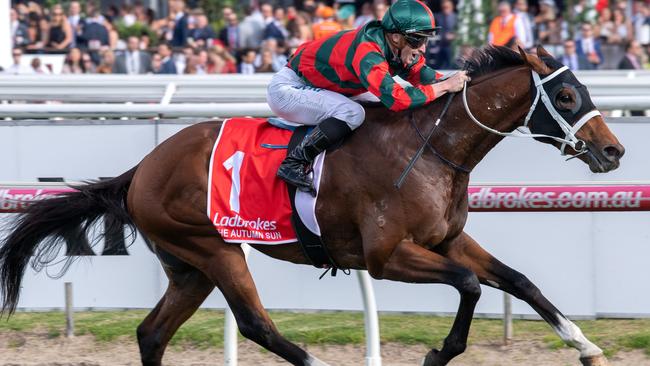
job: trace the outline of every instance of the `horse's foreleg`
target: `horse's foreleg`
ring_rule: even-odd
[[[214,288],[212,282],[196,269],[188,268],[181,272],[173,272],[173,270],[167,270],[169,281],[168,287],[164,295],[153,310],[140,325],[137,330],[138,342],[140,349],[141,359],[144,366],[160,366],[161,362],[167,344],[177,330],[199,307]]]
[[[481,294],[480,285],[477,276],[468,269],[458,265],[443,257],[419,246],[410,241],[405,240],[396,245],[389,255],[384,255],[385,251],[379,246],[373,246],[379,250],[373,251],[371,246],[368,251],[364,245],[366,260],[370,274],[375,278],[387,279],[412,283],[444,283],[455,287],[460,292],[460,302],[456,318],[449,334],[446,338],[440,351],[433,349],[426,355],[423,365],[428,366],[446,365],[452,358],[464,352],[475,306]]]
[[[580,351],[581,362],[585,365],[598,366],[607,365],[607,361],[601,349],[587,339],[576,325],[565,317],[541,292],[527,277],[502,263],[487,252],[467,234],[463,233],[457,238],[443,245],[436,250],[448,258],[461,265],[466,266],[476,273],[482,283],[509,293],[526,302],[550,325],[566,344]]]

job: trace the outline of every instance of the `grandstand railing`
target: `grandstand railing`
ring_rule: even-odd
[[[76,104],[0,104],[0,119],[23,119],[32,118],[43,119],[66,118],[134,118],[139,119],[198,117],[205,118],[243,116],[260,117],[266,117],[274,115],[266,102],[239,103],[229,102],[222,103],[187,103],[167,104],[163,103],[149,104],[112,104],[108,103]],[[625,96],[593,96],[592,99],[595,105],[601,110],[643,110],[650,109],[650,93],[649,95]]]
[[[266,88],[273,74],[268,73],[249,75],[233,74],[211,75],[41,75],[0,75],[0,101],[22,101],[33,102],[56,101],[68,103],[106,103],[159,103],[168,93],[170,84],[174,84],[174,91],[169,99],[169,103],[194,103],[215,102],[219,103],[242,102],[266,102]],[[580,81],[588,86],[592,96],[597,97],[628,96],[645,97],[650,101],[650,71],[586,71],[576,72]],[[609,99],[596,104],[603,109],[613,108]]]
[[[26,119],[30,118],[41,119],[70,118],[116,118],[143,119],[196,117],[207,118],[240,116],[263,117],[274,115],[266,102],[244,103],[193,103],[171,104],[158,103],[154,104],[112,104],[108,103],[86,104],[0,104],[0,118],[8,119]]]

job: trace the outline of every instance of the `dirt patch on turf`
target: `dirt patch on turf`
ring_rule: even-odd
[[[137,345],[131,341],[123,341],[107,343],[97,343],[92,336],[79,336],[72,339],[67,339],[62,337],[48,338],[46,334],[24,333],[0,333],[0,366],[97,366],[140,365]],[[452,361],[449,365],[466,366],[504,366],[525,365],[548,366],[580,365],[577,351],[570,349],[551,350],[539,341],[519,340],[506,348],[497,344],[471,344],[465,353]],[[190,366],[223,365],[223,351],[219,349],[197,349],[175,346],[169,349],[165,356],[165,365],[185,365]],[[311,346],[307,348],[312,354],[331,365],[353,366],[364,365],[365,348],[361,346]],[[382,345],[382,363],[386,366],[410,366],[417,365],[428,350],[423,346],[409,346],[393,343]],[[239,364],[243,366],[288,365],[284,361],[247,340],[239,344]],[[640,351],[618,352],[610,361],[613,366],[635,366],[650,365],[650,359]]]

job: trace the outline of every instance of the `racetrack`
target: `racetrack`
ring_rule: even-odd
[[[139,365],[137,346],[134,342],[125,340],[108,343],[97,343],[91,335],[79,336],[69,340],[61,337],[48,339],[46,333],[0,333],[0,366],[100,366]],[[503,347],[496,343],[482,343],[470,345],[465,353],[449,364],[460,366],[513,366],[525,365],[550,366],[579,365],[577,351],[566,348],[552,350],[541,341],[527,340],[517,340],[511,346]],[[167,353],[164,360],[166,365],[182,366],[223,365],[223,351],[219,348],[200,349],[174,346]],[[331,365],[356,366],[364,364],[364,347],[356,345],[317,345],[306,347],[309,351]],[[410,366],[419,365],[420,358],[428,351],[424,345],[405,345],[397,343],[382,344],[383,366]],[[279,358],[248,341],[241,341],[239,347],[239,365],[244,366],[277,365],[288,365]],[[612,366],[635,366],[650,365],[650,359],[640,349],[631,351],[620,351],[610,358]]]

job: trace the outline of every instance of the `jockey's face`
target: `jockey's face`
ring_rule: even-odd
[[[419,56],[424,57],[426,42],[417,48],[413,48],[407,43],[402,50],[400,56],[405,66],[411,65]]]
[[[392,33],[387,35],[389,40],[390,40],[390,44],[395,48],[401,59],[402,63],[405,67],[411,65],[419,56],[423,56],[425,51],[426,41],[421,44],[410,45],[402,34],[396,33]]]

